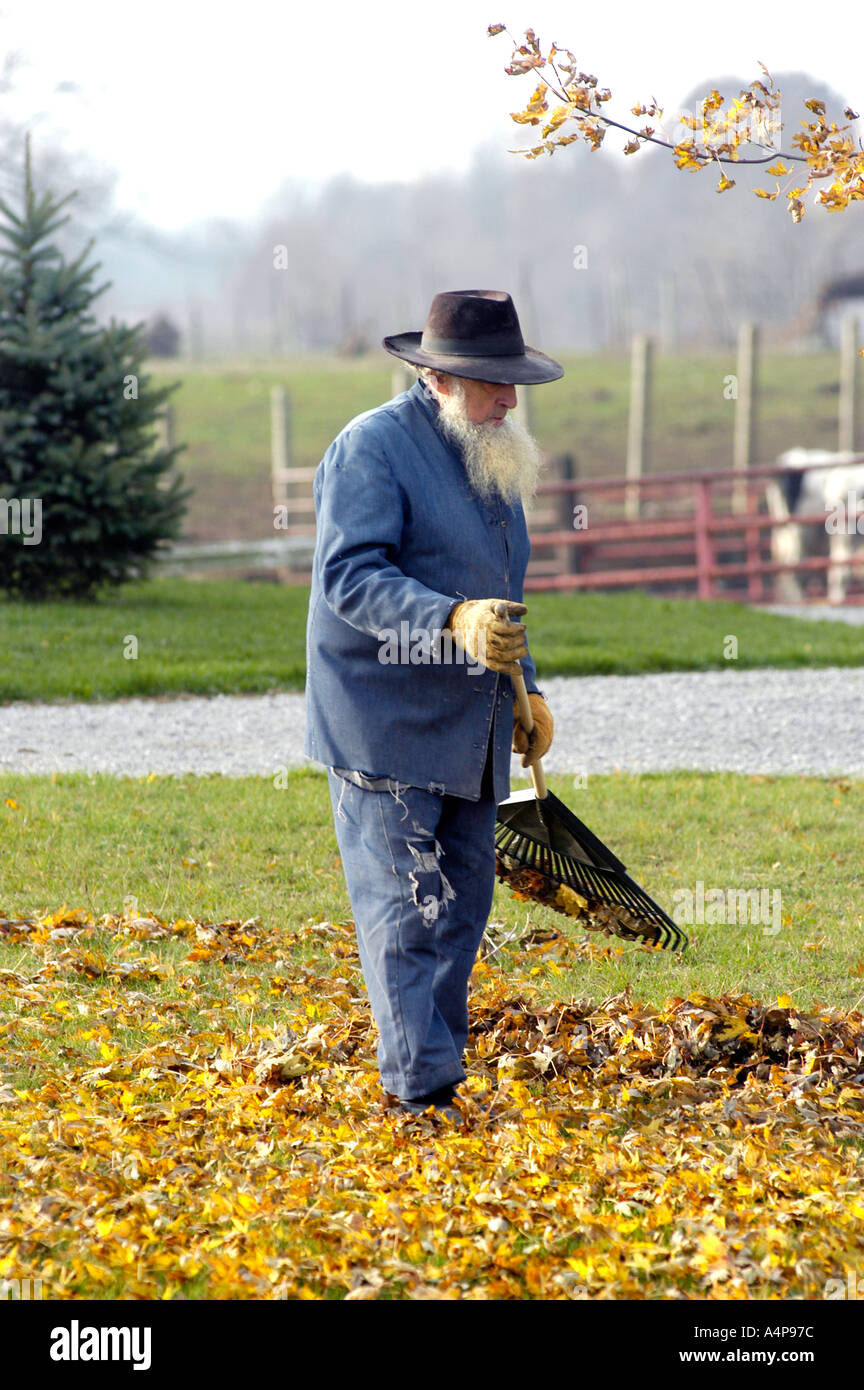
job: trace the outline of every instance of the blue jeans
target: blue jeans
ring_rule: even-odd
[[[394,790],[369,790],[328,770],[336,833],[354,919],[362,968],[380,1038],[377,1054],[382,1086],[404,1100],[465,1079],[462,1057],[468,1033],[467,986],[491,906],[494,887],[494,828],[497,804],[492,793],[491,760],[487,758],[479,802],[397,783]]]

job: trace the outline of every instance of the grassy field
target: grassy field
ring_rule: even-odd
[[[204,694],[302,689],[305,671],[304,637],[309,592],[305,587],[209,580],[160,579],[118,589],[97,603],[48,603],[37,605],[0,599],[0,700],[104,699],[189,692]],[[738,637],[737,667],[859,666],[864,660],[864,630],[842,624],[786,618],[730,603],[668,600],[630,592],[606,595],[531,594],[528,601],[528,638],[540,676],[643,672],[724,668],[733,664],[724,654],[727,636]],[[138,639],[137,659],[125,658],[131,635]]]
[[[630,871],[671,912],[676,890],[696,885],[779,890],[783,913],[765,925],[705,924],[687,928],[694,941],[683,960],[624,948],[601,962],[581,961],[548,982],[553,994],[587,993],[597,999],[631,984],[651,1004],[696,989],[712,995],[733,987],[767,997],[786,992],[807,1008],[816,1001],[850,1007],[864,998],[864,908],[860,900],[859,832],[864,814],[864,783],[839,780],[682,773],[677,774],[593,776],[576,792],[570,778],[550,778],[550,785],[626,862]],[[95,915],[122,912],[125,898],[135,897],[141,914],[209,920],[258,915],[276,930],[294,932],[313,917],[350,920],[324,774],[303,769],[289,775],[287,789],[277,788],[269,779],[209,777],[119,779],[108,776],[0,774],[3,861],[0,870],[0,913],[47,913],[66,903]],[[499,885],[493,915],[505,936],[533,921],[566,928],[566,919],[541,906],[529,909]],[[512,946],[500,957],[509,969],[519,969],[522,953]]]
[[[858,834],[864,787],[842,781],[694,775],[592,778],[576,808],[667,907],[677,887],[765,887],[783,894],[779,921],[694,923],[689,950],[678,958],[602,937],[498,889],[484,955],[474,970],[461,1125],[399,1116],[383,1102],[375,1062],[375,1036],[361,979],[322,774],[299,772],[278,792],[268,780],[2,776],[0,894],[0,1201],[4,1214],[0,1278],[40,1279],[49,1299],[824,1299],[828,1279],[864,1278],[864,1119],[858,1071],[864,1035],[859,1007],[864,989]],[[551,778],[553,789],[573,801],[565,781]]]
[[[349,418],[390,398],[393,361],[382,351],[356,361],[323,356],[226,364],[150,363],[156,385],[179,380],[182,386],[173,396],[177,441],[188,445],[178,464],[195,488],[186,533],[193,539],[255,538],[273,535],[269,483],[269,389],[274,382],[286,385],[291,393],[294,463],[314,465]],[[534,389],[531,402],[534,432],[545,450],[573,452],[583,476],[622,473],[625,461],[630,367],[628,355],[595,354],[582,356],[560,355],[567,373],[561,382]],[[734,404],[724,398],[724,378],[735,371],[734,354],[709,356],[658,356],[655,369],[653,470],[731,466]],[[792,355],[768,352],[762,358],[757,457],[767,462],[792,445],[836,448],[838,361],[834,354]]]

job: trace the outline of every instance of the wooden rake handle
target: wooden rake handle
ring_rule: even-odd
[[[521,664],[515,663],[511,669],[511,678],[513,682],[521,723],[529,734],[533,728],[534,721],[522,671]],[[536,795],[539,799],[544,799],[547,795],[547,790],[544,772],[541,759],[537,759],[529,768]]]
[[[533,717],[520,662],[516,662],[510,668],[509,673],[513,682],[521,724],[530,735],[534,725]],[[542,760],[538,759],[529,769],[536,795],[540,800],[548,796]],[[498,616],[506,620],[509,618],[506,605],[502,602],[497,608]]]

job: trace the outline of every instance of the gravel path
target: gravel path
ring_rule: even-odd
[[[810,605],[777,605],[760,607],[760,611],[807,620],[830,620],[856,626],[864,625],[864,604],[840,606],[823,604],[812,604]]]
[[[864,775],[864,668],[785,671],[755,670],[550,679],[540,682],[556,721],[556,738],[543,764],[549,773],[601,773],[611,771],[661,771],[681,768],[775,774],[790,773]],[[303,755],[304,699],[300,694],[163,698],[58,705],[15,703],[0,706],[0,770],[41,773],[75,770],[100,771],[124,775],[207,773],[276,775],[285,766],[311,765]],[[524,775],[517,758],[513,758],[513,776]]]

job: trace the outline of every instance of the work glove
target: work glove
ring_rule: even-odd
[[[496,605],[502,605],[508,614],[516,617],[528,611],[525,605],[514,601],[489,598],[458,603],[450,613],[446,626],[470,657],[495,671],[508,673],[510,666],[528,654],[524,623],[509,621],[496,612]]]
[[[522,767],[528,767],[544,756],[552,742],[554,723],[551,713],[543,697],[537,693],[529,693],[528,698],[534,723],[530,736],[526,732],[519,718],[518,702],[514,701],[514,727],[512,751],[523,755],[521,761]]]

